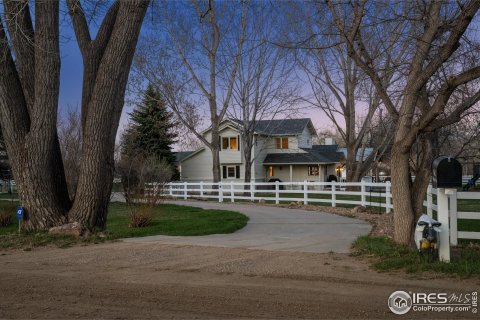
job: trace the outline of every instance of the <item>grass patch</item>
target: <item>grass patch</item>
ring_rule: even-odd
[[[450,263],[444,263],[439,261],[429,262],[428,257],[420,255],[417,251],[394,243],[391,239],[384,237],[376,237],[362,236],[357,239],[352,246],[355,255],[374,257],[376,258],[373,266],[377,271],[404,270],[409,273],[434,272],[454,276],[467,277],[480,277],[480,249],[477,247],[459,247],[454,258],[452,258]]]
[[[5,200],[18,199],[19,197],[17,193],[11,193],[13,194],[5,193],[0,193],[0,200]]]
[[[156,235],[185,236],[196,236],[212,234],[225,234],[234,232],[244,227],[248,221],[248,217],[240,213],[224,210],[207,210],[201,208],[168,204],[162,204],[154,208],[154,213],[151,225],[141,228],[129,228],[128,208],[125,204],[116,202],[110,204],[108,223],[107,230],[118,238],[137,237]]]
[[[34,247],[53,245],[63,248],[78,244],[100,243],[105,241],[131,237],[140,237],[156,235],[185,236],[196,236],[214,234],[223,234],[232,233],[244,227],[248,221],[248,217],[240,213],[223,210],[210,210],[192,207],[169,204],[162,204],[153,208],[152,222],[148,227],[134,228],[129,227],[128,207],[123,203],[110,203],[107,228],[104,232],[97,232],[85,238],[79,238],[71,236],[53,235],[46,232],[30,233],[17,233],[18,224],[0,228],[0,249],[21,249],[28,250]],[[10,204],[13,217],[16,205]]]

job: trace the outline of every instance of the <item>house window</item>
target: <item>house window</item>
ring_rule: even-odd
[[[319,166],[309,166],[308,169],[308,175],[311,176],[318,176],[319,174]]]
[[[279,149],[287,149],[289,148],[288,141],[288,137],[280,137],[276,138],[276,148]]]
[[[222,173],[223,179],[232,178],[240,179],[240,166],[222,166]]]
[[[239,150],[238,142],[238,138],[236,137],[222,137],[222,150]]]
[[[273,177],[274,175],[274,170],[273,166],[269,166],[268,170],[269,176],[269,177]]]

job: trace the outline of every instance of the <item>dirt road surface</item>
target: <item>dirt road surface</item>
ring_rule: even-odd
[[[393,291],[400,290],[420,292],[454,292],[463,293],[480,288],[480,279],[454,280],[448,279],[424,280],[417,276],[398,274],[381,274],[369,269],[367,262],[342,254],[287,252],[230,248],[118,242],[84,247],[76,247],[65,249],[49,248],[35,249],[29,252],[17,251],[0,251],[0,318],[73,319],[159,319],[248,318],[283,319],[306,318],[316,319],[327,318],[476,318],[472,313],[419,313],[410,311],[406,316],[398,316],[391,313],[387,306],[387,298]]]

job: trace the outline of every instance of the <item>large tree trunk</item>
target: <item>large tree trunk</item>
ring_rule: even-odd
[[[33,31],[27,5],[11,2],[6,2],[7,16],[17,15],[22,17],[17,25],[11,21],[7,24],[12,28],[11,35],[19,71],[17,71],[8,47],[8,42],[0,21],[0,91],[0,115],[8,154],[23,206],[27,210],[23,226],[25,230],[44,229],[66,222],[66,214],[70,205],[56,128],[56,107],[58,103],[60,68],[59,37],[58,27],[59,19],[59,10],[58,3],[51,1],[36,1],[34,10],[38,16],[35,20],[35,50],[24,50],[25,37],[33,38]],[[30,76],[26,77],[25,72],[30,72]]]
[[[114,169],[114,150],[116,134],[123,106],[124,96],[127,80],[143,18],[149,2],[139,0],[122,2],[116,14],[116,19],[112,20],[112,32],[105,47],[99,50],[104,51],[101,57],[101,63],[91,71],[96,74],[94,83],[84,84],[84,88],[91,88],[91,97],[86,108],[82,111],[86,113],[84,124],[83,152],[81,161],[79,181],[76,192],[76,197],[70,215],[70,220],[79,221],[92,227],[104,228],[106,224],[107,213],[113,181]],[[85,81],[92,81],[92,77],[87,77]]]
[[[413,240],[414,214],[411,193],[412,195],[412,189],[409,165],[409,153],[402,146],[394,145],[392,151],[392,158],[391,162],[392,172],[391,176],[392,180],[392,196],[394,200],[394,240],[398,243],[406,245],[411,245]]]
[[[72,209],[68,192],[57,132],[57,114],[60,78],[59,21],[59,5],[57,1],[35,1],[35,30],[32,25],[28,3],[8,0],[4,3],[10,38],[7,38],[0,18],[0,120],[15,179],[17,183],[22,204],[26,208],[25,230],[40,230],[64,223],[68,220],[76,220],[93,227],[104,227],[113,177],[113,148],[122,107],[129,70],[141,25],[148,4],[147,0],[116,2],[105,18],[94,41],[90,41],[88,26],[78,1],[74,0],[68,2],[82,54],[93,50],[97,55],[83,55],[90,59],[98,59],[90,63],[94,66],[95,75],[89,74],[85,78],[90,89],[91,97],[86,107],[82,105],[84,121],[84,148],[76,197]],[[14,49],[15,62],[9,47]]]
[[[219,152],[220,148],[219,134],[218,129],[218,122],[214,121],[212,121],[211,138],[211,143],[212,163],[213,183],[217,183],[221,181],[220,158]]]
[[[421,136],[419,142],[421,146],[421,156],[417,165],[417,169],[415,173],[415,179],[413,183],[412,192],[412,199],[415,221],[417,221],[420,216],[424,211],[424,207],[423,205],[424,201],[430,181],[431,173],[431,165],[433,161],[433,134],[429,133]]]

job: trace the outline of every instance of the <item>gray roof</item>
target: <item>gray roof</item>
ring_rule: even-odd
[[[363,158],[361,161],[365,161],[370,155],[373,152],[374,148],[368,147],[364,150]],[[347,152],[347,148],[338,148],[338,151],[343,152],[346,158]],[[360,161],[361,150],[360,148],[357,152],[356,159],[356,161]]]
[[[306,153],[272,153],[268,154],[263,162],[265,164],[308,164],[331,163],[337,163],[344,160],[344,153],[335,151],[337,146],[312,146],[312,149],[303,149]],[[327,148],[320,148],[322,147],[329,147]]]
[[[174,152],[175,158],[175,162],[178,163],[180,162],[188,156],[194,152],[195,151],[185,151],[183,152]]]
[[[267,120],[260,120],[256,122],[255,128],[255,132],[259,134],[272,135],[298,135],[302,133],[305,127],[311,123],[311,119],[307,118],[303,118],[301,119],[289,119]],[[240,124],[243,124],[243,122],[235,119],[231,119],[231,120]]]

